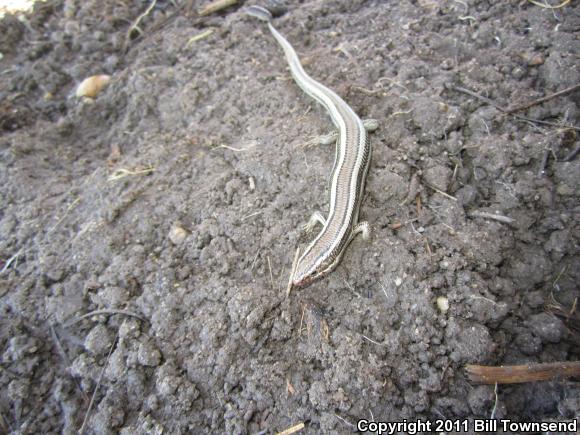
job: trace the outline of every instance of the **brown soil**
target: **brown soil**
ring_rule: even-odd
[[[373,155],[361,215],[374,227],[372,241],[354,240],[337,270],[325,279],[286,297],[286,284],[295,248],[312,238],[301,233],[301,226],[314,210],[327,208],[326,186],[335,153],[330,146],[302,147],[311,137],[329,132],[330,119],[290,78],[283,55],[263,23],[245,15],[238,5],[207,17],[196,16],[204,1],[158,1],[128,38],[128,29],[151,2],[132,0],[49,0],[24,17],[7,16],[0,21],[0,340],[0,433],[76,433],[84,423],[85,433],[273,433],[304,422],[306,433],[351,432],[359,418],[380,421],[494,417],[534,421],[579,418],[580,387],[572,379],[497,387],[471,385],[463,368],[469,363],[494,365],[579,360],[578,334],[566,316],[580,296],[579,225],[578,90],[509,115],[501,112],[580,83],[579,62],[580,2],[553,11],[525,1],[413,1],[345,0],[288,2],[288,12],[274,21],[277,28],[293,43],[312,76],[339,92],[363,118],[378,118],[381,128],[371,136]],[[112,81],[94,101],[75,98],[76,85],[93,74],[110,74]],[[437,308],[441,297],[449,303],[448,311]]]

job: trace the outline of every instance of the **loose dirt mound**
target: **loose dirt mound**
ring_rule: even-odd
[[[350,432],[360,418],[379,421],[495,417],[519,420],[559,420],[578,417],[579,386],[569,380],[507,386],[472,386],[463,370],[466,363],[497,365],[579,360],[577,325],[568,317],[577,303],[579,225],[578,89],[508,115],[508,110],[579,84],[577,31],[580,27],[579,2],[551,10],[523,1],[330,1],[288,2],[288,12],[274,22],[294,45],[311,75],[340,93],[362,117],[379,119],[381,128],[371,136],[373,155],[361,215],[373,225],[373,241],[354,240],[338,269],[325,279],[286,297],[285,288],[295,247],[311,238],[299,230],[314,210],[327,210],[327,182],[335,154],[331,147],[302,147],[311,137],[329,132],[330,118],[291,81],[282,53],[262,22],[244,15],[238,5],[203,18],[196,15],[202,1],[46,1],[24,17],[7,16],[0,21],[0,286],[1,308],[0,432],[27,433],[101,433],[271,433],[303,422],[309,433]],[[110,74],[112,82],[92,101],[75,97],[76,85],[95,74]]]

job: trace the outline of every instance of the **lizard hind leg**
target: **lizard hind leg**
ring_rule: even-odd
[[[353,240],[359,233],[362,235],[363,240],[368,241],[371,237],[372,233],[372,229],[370,225],[367,221],[363,221],[354,226],[350,237],[349,242]]]

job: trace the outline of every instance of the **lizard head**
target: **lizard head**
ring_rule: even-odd
[[[316,262],[311,262],[309,258],[307,250],[304,255],[298,261],[292,280],[293,286],[300,288],[307,287],[315,281],[321,279],[333,270],[333,266],[338,262],[330,263],[324,259],[320,259]]]

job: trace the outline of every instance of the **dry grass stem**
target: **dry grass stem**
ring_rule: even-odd
[[[290,435],[301,430],[305,427],[304,423],[303,422],[293,426],[282,431],[277,433],[277,435]]]
[[[468,214],[473,217],[478,217],[490,219],[498,221],[504,223],[508,224],[512,224],[516,221],[515,220],[509,217],[501,215],[486,212],[480,211],[474,211]]]
[[[104,373],[107,367],[112,353],[116,345],[119,336],[117,331],[117,334],[111,346],[105,362],[101,370],[98,381],[96,385],[90,401],[89,406],[87,410],[81,427],[78,434],[83,435],[85,431],[85,427],[91,412],[96,396],[101,384]]]
[[[561,3],[557,5],[553,6],[548,5],[544,3],[541,3],[537,1],[533,0],[527,0],[531,3],[537,6],[547,9],[558,9],[563,7],[569,4],[571,0],[565,0]]]
[[[494,419],[496,414],[498,402],[498,384],[496,383],[494,387],[494,393],[495,397],[494,406],[491,413],[490,418],[490,419]]]
[[[254,212],[248,215],[244,216],[239,220],[242,221],[243,221],[252,217],[259,215],[263,213],[263,210],[259,210],[261,211]]]
[[[267,260],[269,272],[271,285],[272,289],[274,289],[274,281],[272,269],[271,263],[270,256],[267,256]]]
[[[383,345],[383,344],[376,341],[370,338],[365,335],[362,335],[363,338],[372,343],[376,345]]]
[[[50,330],[51,336],[56,345],[60,355],[63,360],[66,368],[70,367],[71,363],[69,358],[65,351],[59,338],[53,326],[50,324]],[[77,377],[74,377],[75,382],[82,396],[85,401],[85,403],[89,403],[89,398],[85,391],[83,390],[79,380]]]
[[[79,197],[78,197],[68,206],[63,215],[56,223],[53,227],[48,230],[48,234],[52,233],[63,221],[71,210],[80,202],[81,198]]]
[[[425,185],[436,192],[454,201],[458,201],[456,200],[458,199],[453,196],[425,182],[424,183]]]
[[[209,29],[207,30],[196,35],[195,35],[188,40],[185,47],[189,48],[195,43],[208,37],[212,35],[214,31],[214,29]]]
[[[147,16],[152,11],[156,4],[158,0],[153,0],[143,13],[138,16],[136,20],[132,23],[128,30],[126,34],[126,47],[129,44],[132,33],[136,30],[142,36],[143,32],[139,27],[141,20]]]
[[[133,170],[122,168],[115,170],[108,179],[108,181],[116,181],[124,178],[130,176],[143,175],[148,174],[154,171],[156,169],[152,166],[144,167],[146,168]]]
[[[230,150],[234,152],[243,152],[255,147],[257,145],[253,144],[248,146],[249,147],[243,148],[235,148],[227,145],[221,144],[223,145],[219,145],[212,149],[212,150],[216,150],[222,148],[224,148]]]
[[[362,297],[346,279],[343,279],[344,282],[348,289],[355,295],[359,298],[361,298]]]
[[[80,316],[64,323],[62,327],[69,327],[77,323],[86,318],[98,315],[115,315],[115,314],[128,316],[137,318],[142,321],[146,321],[148,320],[139,315],[135,313],[129,311],[112,309],[103,309],[99,310],[95,310]]]
[[[24,253],[24,252],[23,248],[20,248],[14,255],[7,260],[2,269],[0,272],[0,274],[1,274],[8,270],[12,264],[18,257]]]
[[[228,7],[235,5],[237,2],[237,0],[216,0],[199,9],[197,14],[200,16],[206,16],[222,10]]]

